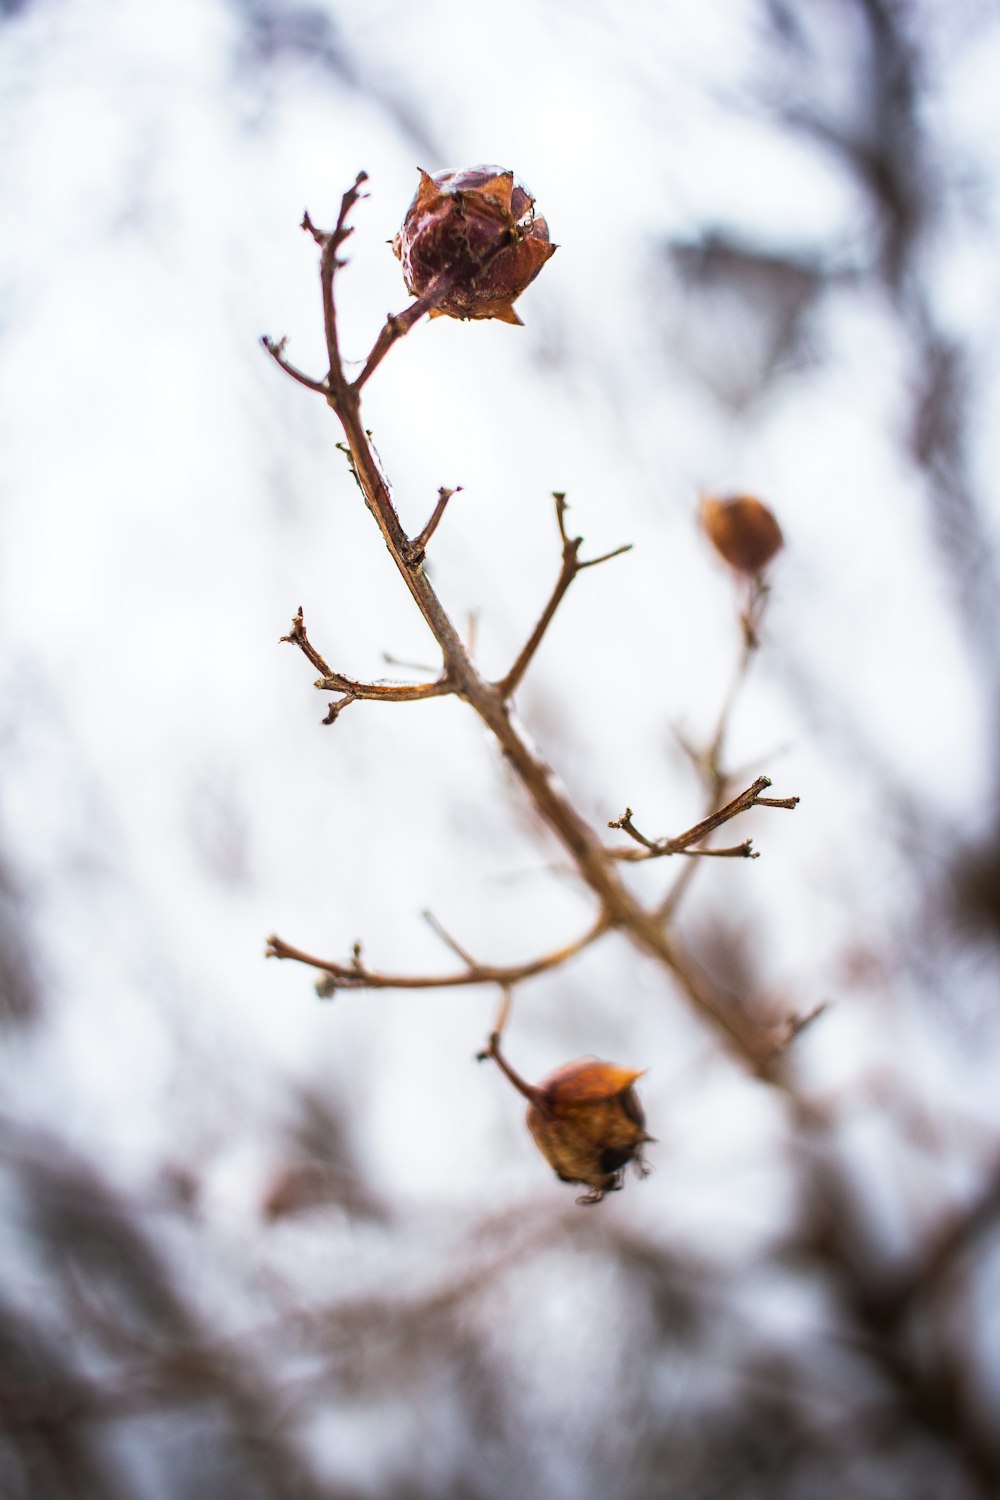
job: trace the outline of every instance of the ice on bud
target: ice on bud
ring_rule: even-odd
[[[538,1147],[561,1180],[583,1184],[590,1191],[577,1201],[596,1204],[606,1193],[622,1188],[625,1168],[632,1162],[643,1176],[647,1170],[642,1157],[642,1146],[652,1139],[645,1131],[645,1116],[633,1086],[642,1072],[588,1057],[566,1064],[533,1089],[526,1123]]]
[[[756,498],[744,494],[725,498],[706,497],[702,500],[700,512],[701,525],[709,540],[725,561],[740,572],[752,577],[759,575],[782,547],[783,537],[778,522],[769,508]]]
[[[421,169],[419,187],[393,244],[410,294],[421,297],[442,273],[446,288],[430,316],[446,315],[461,319],[497,319],[514,324],[522,323],[512,305],[558,247],[551,243],[545,219],[536,213],[533,196],[511,171],[494,166],[480,166],[430,175]]]

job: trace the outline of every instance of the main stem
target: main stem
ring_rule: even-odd
[[[389,491],[361,420],[359,394],[345,383],[328,399],[342,424],[360,488],[398,570],[442,652],[445,669],[456,695],[465,700],[494,734],[506,758],[538,812],[566,848],[580,874],[599,901],[610,925],[621,928],[645,951],[666,965],[677,977],[694,1003],[723,1039],[729,1049],[757,1071],[763,1070],[769,1049],[760,1033],[724,1012],[667,936],[661,920],[636,900],[607,857],[598,834],[577,811],[548,768],[515,726],[502,686],[490,682],[478,672],[420,562],[413,562],[411,544],[400,523]]]

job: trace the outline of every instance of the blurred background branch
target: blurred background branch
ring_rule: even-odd
[[[0,676],[0,1015],[3,1021],[0,1492],[28,1497],[476,1497],[987,1497],[1000,1491],[997,1277],[1000,638],[995,470],[997,160],[993,122],[1000,28],[987,3],[767,0],[702,8],[545,3],[496,16],[441,0],[421,9],[182,0],[166,28],[125,0],[26,0],[0,7],[0,187],[9,217],[0,262],[0,618],[7,647]],[[383,651],[422,661],[426,643],[335,451],[323,402],[276,378],[253,345],[261,327],[285,327],[305,372],[326,361],[308,247],[292,232],[307,200],[326,216],[361,161],[376,187],[359,223],[338,334],[356,354],[404,294],[389,247],[417,176],[488,155],[526,174],[563,249],[522,301],[525,329],[434,322],[397,345],[366,391],[367,419],[394,476],[402,528],[426,548],[427,496],[464,486],[424,563],[459,619],[476,610],[482,674],[500,682],[553,578],[548,493],[566,488],[597,557],[631,537],[631,559],[566,595],[518,689],[518,710],[591,826],[613,819],[624,787],[647,829],[689,828],[766,770],[804,800],[793,820],[766,814],[766,860],[688,860],[666,897],[658,861],[621,862],[631,891],[675,926],[679,962],[668,982],[551,869],[565,855],[519,806],[505,766],[444,691],[403,711],[369,702],[327,733],[309,720],[310,685],[273,644],[297,600],[348,685],[379,685]],[[348,995],[315,1005],[296,965],[259,963],[260,931],[308,931],[324,953],[368,933],[386,975],[438,971],[428,903],[475,956],[541,954],[517,1007],[517,1061],[531,1080],[584,1050],[642,1065],[655,1175],[583,1214],[530,1149],[503,1079],[470,1061],[492,1021],[494,994]],[[761,494],[786,533],[765,611],[715,565],[695,525],[698,494]],[[786,1105],[727,1061],[682,999],[686,981],[739,1017],[765,1023]]]

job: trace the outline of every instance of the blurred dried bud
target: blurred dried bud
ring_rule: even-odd
[[[520,326],[521,321],[512,306],[557,248],[551,243],[545,219],[535,214],[533,196],[510,172],[491,165],[442,172],[433,177],[421,169],[420,184],[392,246],[401,263],[407,287],[414,296],[421,296],[441,272],[452,274],[453,282],[430,316],[446,315],[461,319],[497,319]]]
[[[703,530],[720,555],[734,568],[750,577],[759,575],[783,545],[783,537],[778,522],[768,507],[754,497],[741,495],[725,498],[704,498],[701,503],[700,518]]]
[[[647,1170],[641,1152],[643,1144],[654,1139],[645,1132],[645,1116],[633,1086],[642,1070],[631,1070],[589,1057],[564,1065],[531,1091],[532,1101],[527,1113],[527,1123],[536,1144],[562,1181],[583,1183],[590,1191],[577,1202],[598,1203],[606,1193],[623,1187],[624,1168],[633,1161],[642,1176]]]

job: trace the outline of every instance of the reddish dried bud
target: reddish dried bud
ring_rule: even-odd
[[[752,576],[759,575],[783,545],[783,536],[777,521],[770,509],[756,498],[741,495],[722,499],[704,498],[701,505],[700,517],[703,530],[724,560],[740,572]]]
[[[401,262],[406,285],[413,296],[423,295],[437,276],[446,272],[450,285],[430,316],[446,315],[462,319],[496,318],[515,325],[522,323],[512,306],[557,248],[550,241],[546,221],[534,212],[534,198],[511,172],[490,165],[429,175],[421,169],[420,185],[392,246]]]
[[[646,1133],[644,1113],[633,1086],[642,1073],[589,1057],[565,1065],[531,1091],[532,1101],[527,1113],[527,1125],[538,1147],[562,1181],[583,1183],[590,1190],[579,1202],[598,1203],[605,1193],[622,1188],[625,1167],[632,1161],[643,1176],[647,1170],[640,1153],[643,1144],[654,1139]]]

